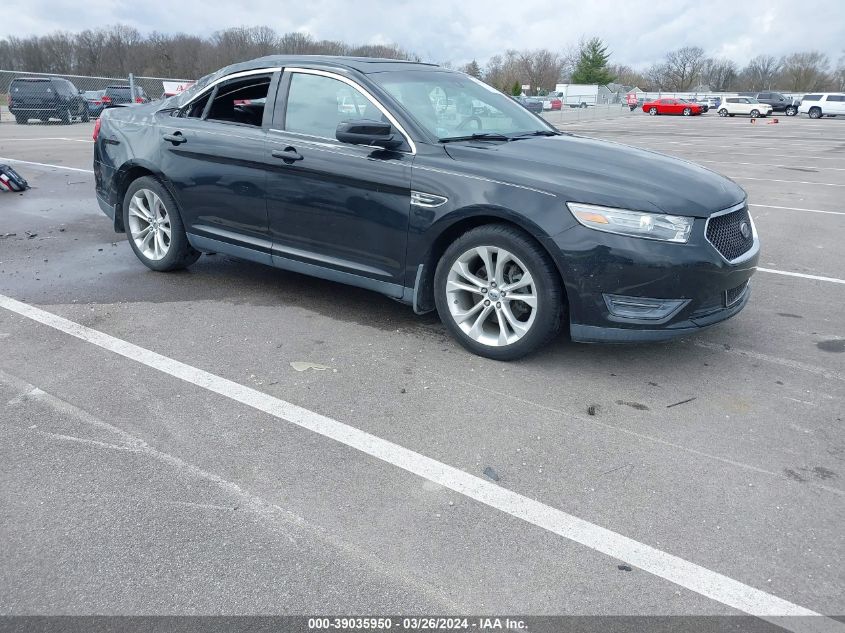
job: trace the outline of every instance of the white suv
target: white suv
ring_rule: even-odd
[[[823,116],[830,116],[845,115],[845,93],[815,93],[805,95],[802,99],[798,109],[799,113],[808,114],[809,118],[817,119]]]
[[[751,97],[737,97],[725,97],[717,110],[720,117],[740,115],[747,115],[752,118],[765,117],[771,114],[773,110],[772,106],[766,103],[762,103]]]

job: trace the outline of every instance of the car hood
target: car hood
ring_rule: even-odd
[[[712,171],[684,160],[612,142],[565,134],[560,136],[529,138],[507,142],[472,141],[445,145],[448,154],[457,162],[464,163],[468,172],[480,171],[485,176],[551,192],[567,201],[686,216],[705,217],[740,203],[747,197],[744,190],[731,180]]]

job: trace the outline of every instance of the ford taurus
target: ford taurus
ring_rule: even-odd
[[[376,291],[412,306],[418,314],[436,310],[451,334],[470,351],[495,359],[514,359],[537,349],[565,327],[576,342],[655,341],[693,332],[738,314],[750,299],[749,281],[759,256],[759,242],[743,190],[731,180],[688,162],[617,144],[563,133],[495,89],[464,74],[428,64],[364,58],[271,56],[229,66],[201,79],[186,92],[163,101],[106,109],[95,126],[94,164],[99,205],[144,264],[157,272],[187,267],[205,252],[217,252]]]

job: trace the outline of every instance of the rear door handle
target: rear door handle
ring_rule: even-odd
[[[172,134],[164,134],[162,138],[166,141],[170,142],[174,145],[179,145],[188,141],[180,131],[177,131]]]
[[[272,157],[282,159],[286,164],[291,164],[304,158],[294,147],[289,146],[282,150],[272,150]]]

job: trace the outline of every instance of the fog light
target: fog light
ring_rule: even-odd
[[[667,319],[677,312],[680,308],[688,303],[689,299],[660,299],[603,294],[605,302],[609,311],[613,316],[626,319],[658,320]]]

